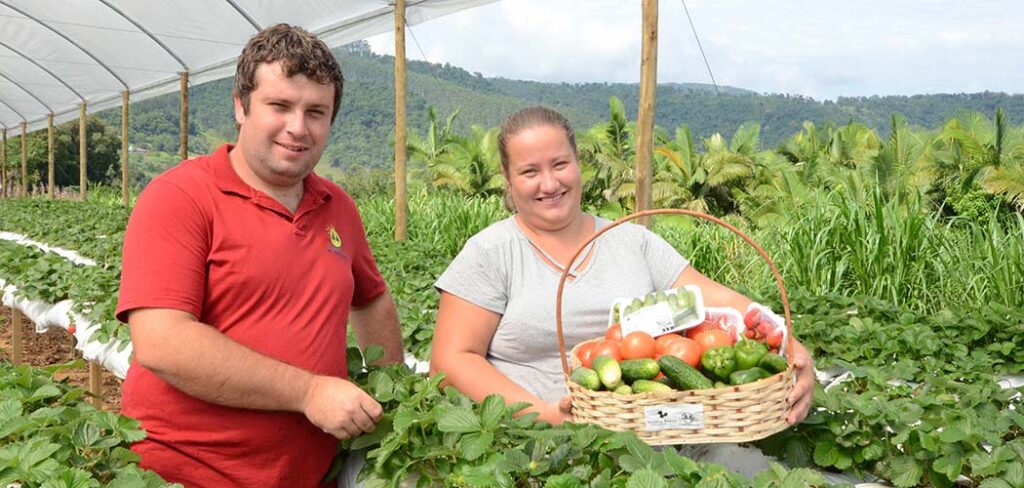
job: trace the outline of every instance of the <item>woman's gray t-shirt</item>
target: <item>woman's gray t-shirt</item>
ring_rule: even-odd
[[[498,370],[546,402],[553,402],[567,394],[557,341],[555,303],[560,273],[542,260],[512,216],[490,226],[471,238],[434,285],[438,288],[502,316],[491,342],[487,358]],[[594,241],[591,262],[571,281],[567,279],[563,294],[563,330],[567,348],[604,334],[611,305],[616,298],[637,296],[670,287],[688,264],[687,260],[660,237],[639,225],[625,223],[610,230]],[[609,224],[608,220],[595,217],[598,230]]]

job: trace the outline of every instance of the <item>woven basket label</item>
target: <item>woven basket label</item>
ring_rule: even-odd
[[[704,425],[704,404],[696,404],[667,404],[644,407],[645,421],[645,431],[657,431],[671,429],[702,429]]]

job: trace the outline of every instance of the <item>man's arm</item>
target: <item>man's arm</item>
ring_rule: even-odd
[[[384,356],[377,364],[389,364],[404,361],[404,351],[398,315],[394,302],[389,292],[385,292],[365,306],[358,308],[354,308],[350,311],[349,322],[352,327],[361,350],[365,350],[369,345],[380,345],[384,350]]]
[[[340,378],[318,375],[258,353],[238,343],[186,312],[172,309],[137,309],[130,312],[128,320],[136,360],[163,380],[189,395],[215,404],[248,409],[293,411],[303,413],[313,424],[341,439],[372,431],[382,412],[380,404],[352,383]]]

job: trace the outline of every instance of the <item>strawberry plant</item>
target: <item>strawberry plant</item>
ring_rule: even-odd
[[[862,477],[888,479],[894,486],[950,486],[962,476],[976,483],[995,483],[1006,474],[990,467],[992,463],[1002,462],[1020,442],[1024,426],[1024,417],[1019,412],[1024,405],[1017,390],[1002,389],[993,381],[978,381],[972,384],[961,383],[946,377],[930,378],[919,384],[892,382],[890,372],[875,367],[850,367],[854,378],[816,393],[815,409],[803,424],[760,442],[765,452],[779,456],[794,465],[814,465],[844,471],[851,471]],[[988,448],[1003,447],[1001,457],[991,460]]]
[[[451,388],[440,389],[441,376],[430,377],[413,373],[402,364],[382,368],[351,367],[352,378],[380,401],[386,412],[384,418],[373,432],[342,443],[345,449],[368,448],[367,463],[360,476],[366,487],[396,486],[410,476],[418,478],[417,486],[584,487],[753,486],[759,487],[790,486],[828,486],[819,474],[803,469],[790,471],[774,466],[751,481],[718,465],[694,462],[671,449],[654,450],[631,433],[615,432],[584,424],[551,425],[536,421],[536,414],[515,416],[526,404],[507,405],[500,396],[492,395],[478,404]],[[349,359],[359,361],[350,364],[362,364],[358,351],[350,348]],[[369,352],[367,359],[372,361],[380,352]]]
[[[128,449],[131,443],[146,437],[137,421],[114,413],[98,410],[85,401],[86,391],[52,379],[52,374],[65,368],[81,368],[81,361],[41,369],[22,365],[16,367],[0,361],[0,474],[0,486],[16,485],[24,488],[47,487],[82,488],[104,486],[151,488],[170,486],[154,473],[139,468],[137,455]]]

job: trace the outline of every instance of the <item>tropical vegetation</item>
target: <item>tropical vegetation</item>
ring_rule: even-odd
[[[783,275],[794,319],[794,333],[811,348],[826,387],[817,391],[814,409],[805,423],[755,444],[784,463],[750,479],[718,468],[647,448],[631,437],[586,426],[552,427],[512,415],[521,408],[492,397],[478,404],[403,366],[365,367],[358,350],[350,350],[352,377],[385,404],[390,417],[371,435],[353,441],[371,460],[362,474],[370,486],[388,486],[413,473],[445,486],[827,486],[819,471],[904,486],[1024,487],[1024,420],[1020,378],[1024,368],[1024,128],[1012,124],[1003,109],[987,113],[961,110],[930,129],[913,126],[902,115],[890,115],[885,132],[855,121],[843,124],[807,122],[776,145],[766,145],[758,122],[739,124],[732,133],[699,135],[687,125],[656,129],[653,167],[654,207],[698,209],[737,225],[765,248]],[[470,236],[505,216],[493,126],[459,124],[466,112],[425,110],[425,128],[410,135],[410,217],[406,241],[395,241],[393,174],[351,171],[341,182],[356,197],[375,255],[398,303],[406,346],[416,357],[427,359],[438,304],[433,282]],[[52,303],[67,299],[103,326],[97,340],[129,340],[123,326],[111,318],[120,271],[119,245],[130,211],[119,203],[116,190],[99,189],[86,202],[37,198],[0,199],[0,230],[16,232],[45,243],[77,250],[98,264],[84,267],[39,249],[0,240],[0,277],[26,298]],[[604,120],[577,129],[585,208],[608,218],[619,217],[636,209],[635,127],[619,98],[609,98]],[[723,228],[684,218],[660,216],[651,227],[707,274],[780,311],[780,292],[760,257]],[[16,421],[39,414],[0,407]]]

